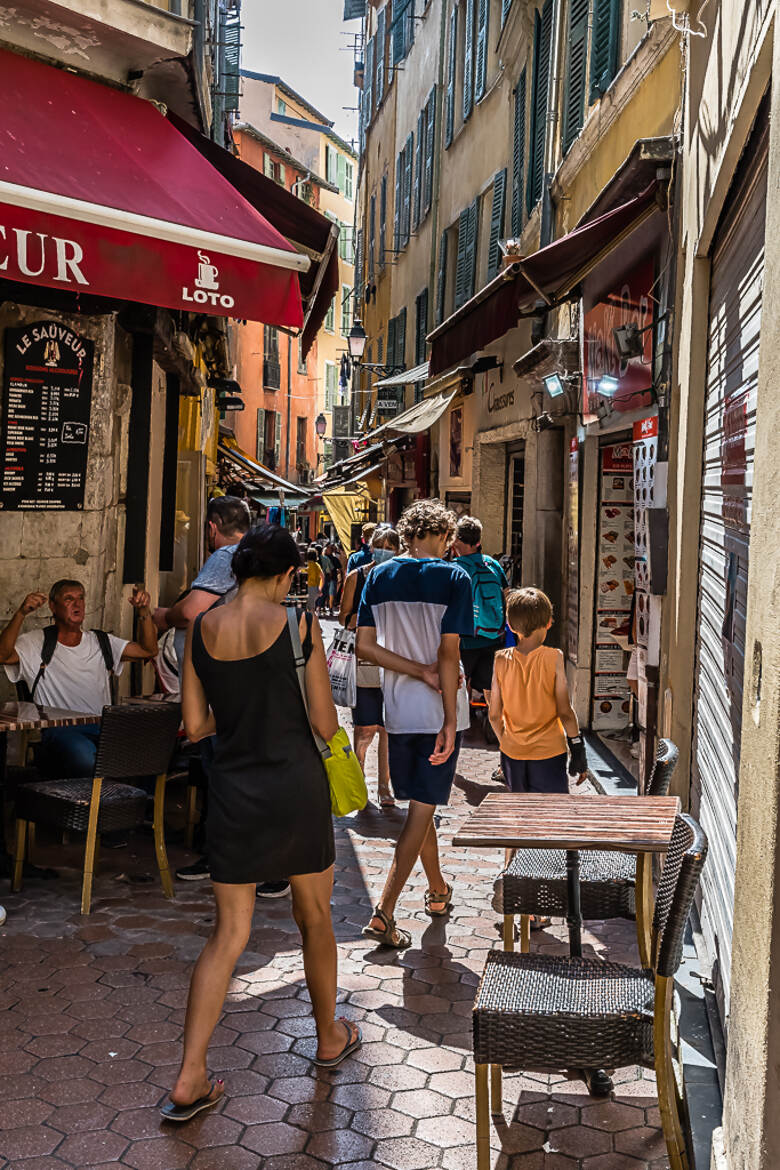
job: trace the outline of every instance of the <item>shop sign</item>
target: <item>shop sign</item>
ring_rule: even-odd
[[[493,373],[491,376],[485,375],[482,381],[482,387],[480,399],[480,417],[482,426],[494,427],[505,424],[514,414],[514,410],[517,399],[517,386],[504,383]]]
[[[399,404],[398,400],[386,398],[387,399],[378,399],[376,408],[377,408],[378,413],[387,414],[397,414],[399,409]]]
[[[94,342],[56,321],[39,321],[24,327],[5,329],[2,424],[0,428],[0,508],[7,510],[78,510],[83,508],[88,457]]]
[[[651,403],[649,391],[653,382],[653,300],[651,294],[655,278],[654,258],[650,257],[638,265],[596,303],[584,312],[584,355],[583,414],[594,417],[635,410]],[[642,355],[621,362],[614,336],[614,329],[632,324],[642,331]],[[614,387],[607,394],[598,388],[604,378],[612,379]]]

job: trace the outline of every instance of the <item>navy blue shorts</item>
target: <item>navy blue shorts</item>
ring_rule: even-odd
[[[501,765],[508,788],[515,793],[568,793],[569,789],[566,767],[567,763],[567,753],[541,760],[518,760],[507,757],[502,751],[501,756]]]
[[[429,758],[433,753],[437,737],[435,733],[415,734],[388,734],[391,783],[396,798],[403,801],[412,800],[431,805],[446,805],[449,801],[452,784],[455,776],[462,732],[456,734],[454,753],[441,765],[431,764]]]
[[[381,687],[363,687],[357,686],[357,704],[352,710],[353,727],[363,727],[384,726],[383,708],[383,697]]]

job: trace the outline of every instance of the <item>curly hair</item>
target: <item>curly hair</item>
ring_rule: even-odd
[[[406,546],[416,539],[423,539],[432,535],[446,535],[449,542],[453,539],[456,529],[456,515],[440,500],[436,499],[416,500],[404,510],[397,525],[399,535]]]

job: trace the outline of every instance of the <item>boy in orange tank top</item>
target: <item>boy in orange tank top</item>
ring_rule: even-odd
[[[499,740],[503,772],[509,789],[514,792],[568,793],[567,744],[568,748],[568,773],[580,783],[585,779],[587,768],[585,748],[571,703],[562,651],[543,645],[553,617],[552,605],[546,594],[533,586],[512,591],[507,598],[507,622],[518,639],[516,647],[496,653],[489,711],[490,722]]]

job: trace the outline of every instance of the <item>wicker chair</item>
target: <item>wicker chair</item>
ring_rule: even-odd
[[[681,1118],[681,1105],[672,1063],[671,1020],[674,975],[681,961],[684,931],[707,852],[707,838],[696,821],[686,814],[678,814],[660,880],[653,922],[653,968],[637,968],[591,959],[493,951],[488,956],[473,1010],[473,1040],[476,1071],[477,1136],[477,1170],[486,1170],[489,1164],[489,1112],[502,1113],[501,1074],[504,1066],[542,1071],[626,1066],[634,1063],[655,1068],[662,1124],[672,1170],[687,1170],[688,1162]],[[492,1103],[487,1100],[489,1071]]]
[[[530,915],[566,917],[568,911],[566,857],[564,850],[523,849],[517,851],[503,874],[502,906],[504,918],[503,937],[505,950],[514,951],[514,915],[521,915],[521,951],[528,952]],[[580,855],[581,914],[584,919],[635,918],[637,914],[636,895],[637,880],[649,882],[652,874],[645,858],[637,874],[637,856],[615,852],[582,851]],[[679,756],[678,748],[669,739],[660,739],[647,795],[667,796]],[[641,963],[648,966],[651,958],[646,953],[644,922],[637,920]]]
[[[181,717],[179,704],[160,703],[152,705],[125,705],[104,707],[94,773],[92,778],[49,780],[21,785],[16,792],[16,840],[13,891],[20,889],[29,826],[41,822],[61,829],[86,833],[82,891],[81,914],[89,914],[96,851],[101,832],[134,828],[143,821],[147,795],[144,790],[121,782],[123,778],[156,775],[154,798],[154,837],[156,857],[164,892],[169,898],[174,896],[164,839],[164,800],[168,766],[171,758]]]

